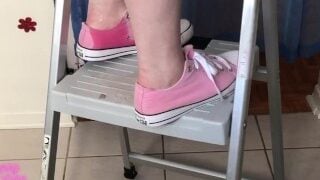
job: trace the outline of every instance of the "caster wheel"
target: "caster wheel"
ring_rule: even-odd
[[[135,166],[132,166],[130,169],[124,168],[124,177],[128,179],[134,179],[137,175],[138,174],[136,170],[135,171]]]

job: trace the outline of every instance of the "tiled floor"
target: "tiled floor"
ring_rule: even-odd
[[[123,179],[123,167],[118,135],[117,127],[95,122],[80,122],[75,129],[64,128],[60,130],[58,158],[56,169],[56,180],[118,180]],[[298,113],[296,114],[287,114],[283,115],[286,179],[291,180],[315,180],[320,178],[320,120],[316,120],[311,113]],[[156,135],[130,130],[129,134],[132,144],[132,150],[137,152],[199,166],[210,169],[215,169],[221,171],[225,171],[227,156],[227,147],[223,147]],[[0,154],[0,175],[5,166],[19,166],[19,174],[23,175],[29,180],[39,180],[42,135],[42,130],[36,129],[30,129],[28,130],[4,130],[0,131],[0,139],[1,143]],[[243,174],[250,179],[267,180],[272,179],[272,158],[270,137],[269,116],[250,116],[248,120],[244,158]],[[137,169],[139,173],[136,179],[141,180],[200,180],[201,178],[189,176],[183,174],[170,171],[164,171],[159,169],[141,165],[136,165]]]

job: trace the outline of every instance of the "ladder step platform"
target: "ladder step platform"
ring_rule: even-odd
[[[110,124],[153,133],[192,140],[206,143],[224,145],[228,144],[230,126],[230,122],[233,105],[232,103],[233,97],[231,93],[224,101],[214,104],[208,103],[191,111],[180,119],[170,124],[159,127],[148,127],[141,124],[136,121],[134,112],[133,101],[134,86],[137,74],[137,59],[135,55],[131,55],[107,61],[101,62],[88,62],[76,72],[72,75],[67,76],[52,90],[52,107],[54,111],[61,112]],[[230,46],[229,50],[228,48],[223,51],[234,50],[236,46]],[[214,49],[210,47],[210,53]]]

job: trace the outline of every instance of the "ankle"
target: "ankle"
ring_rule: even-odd
[[[170,76],[160,76],[155,74],[157,73],[150,74],[152,73],[147,73],[143,74],[139,74],[138,83],[142,86],[149,89],[165,89],[173,86],[180,78],[182,74],[183,73],[179,74],[177,73]],[[159,74],[161,74],[160,72]],[[162,78],[159,78],[160,77]]]
[[[140,66],[138,79],[138,83],[144,87],[151,89],[165,89],[171,87],[177,83],[181,78],[183,74],[184,68],[184,60],[182,57],[181,59],[173,61],[168,65],[163,65],[163,63],[160,63],[156,66],[152,65],[154,66],[144,67]],[[159,62],[161,61],[160,59]],[[158,67],[156,68],[153,67]]]
[[[86,22],[87,25],[93,28],[98,29],[102,29],[100,30],[106,29],[110,29],[114,27],[125,17],[127,10],[125,6],[118,5],[114,5],[114,6],[112,9],[110,6],[107,11],[106,8],[102,9],[98,6],[96,5],[92,5],[94,6],[89,7],[88,14]]]

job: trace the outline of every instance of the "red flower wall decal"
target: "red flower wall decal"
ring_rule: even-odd
[[[19,29],[24,29],[25,32],[29,32],[31,29],[31,31],[35,31],[36,30],[35,26],[38,24],[34,21],[33,22],[31,17],[27,17],[24,19],[19,19],[19,23],[20,23],[18,26]]]

